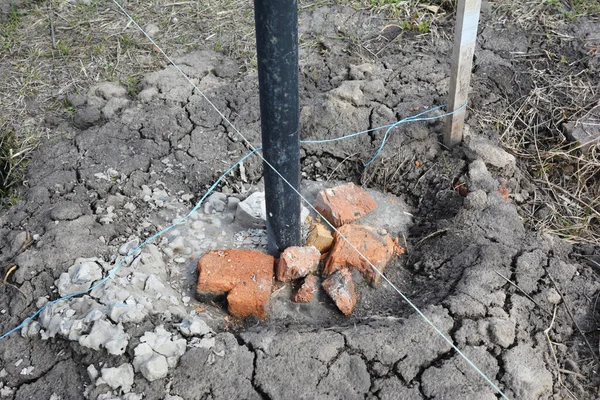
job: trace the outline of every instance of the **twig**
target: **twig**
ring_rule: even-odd
[[[444,233],[447,232],[448,229],[441,229],[430,234],[425,237],[418,242],[417,243],[415,247],[417,247],[424,241],[439,235]]]
[[[359,153],[356,153],[352,154],[343,159],[336,167],[328,176],[326,179],[326,182],[330,180],[334,173],[340,168],[342,164],[350,158],[358,154]]]
[[[538,303],[528,294],[514,282],[499,272],[495,270],[493,271],[516,288],[523,294],[532,302],[539,308],[544,312],[552,317],[552,313],[551,313],[545,309]]]
[[[591,353],[592,356],[596,362],[596,363],[600,365],[600,360],[596,354],[584,333],[576,321],[566,300],[552,276],[544,266],[544,269],[546,273],[553,284],[556,290],[560,296],[562,300],[566,310],[576,328],[582,337]]]
[[[550,325],[544,331],[544,333],[548,341],[552,356],[556,365],[556,368],[558,372],[557,376],[558,378],[559,383],[562,387],[563,384],[562,379],[560,373],[560,368],[556,354],[550,338],[549,333],[553,326],[555,321],[556,317],[557,306],[555,305],[552,315],[552,319]]]
[[[53,12],[52,7],[52,2],[50,1],[48,2],[49,10],[49,15],[50,25],[51,35],[52,45],[53,49],[56,49],[55,33],[53,17],[52,16]]]

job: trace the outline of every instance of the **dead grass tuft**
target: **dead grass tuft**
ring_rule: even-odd
[[[551,232],[570,241],[600,244],[600,149],[596,146],[585,152],[575,143],[569,142],[565,136],[566,124],[584,121],[600,114],[600,96],[596,75],[588,66],[589,59],[596,56],[597,49],[590,48],[587,55],[555,54],[548,51],[538,54],[518,56],[513,60],[519,79],[523,78],[531,82],[532,88],[527,94],[508,105],[501,113],[480,111],[478,117],[485,126],[494,128],[501,133],[500,139],[504,147],[519,159],[523,171],[537,188],[535,197],[522,204],[522,211],[530,227]],[[558,33],[556,25],[565,22],[565,15],[557,11],[555,2],[529,2],[521,3],[498,1],[500,15],[521,15],[515,22],[524,26],[536,25],[545,32],[550,49],[566,49],[578,43],[580,39]],[[576,13],[596,12],[594,7],[588,7],[581,2],[570,2]],[[509,10],[503,8],[509,4],[517,7]]]

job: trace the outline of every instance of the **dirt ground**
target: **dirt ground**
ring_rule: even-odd
[[[600,396],[598,311],[600,250],[594,241],[594,216],[576,245],[535,227],[540,220],[560,219],[523,154],[505,151],[520,140],[535,154],[523,125],[504,126],[499,117],[536,92],[542,100],[551,98],[541,80],[570,68],[583,71],[577,78],[591,88],[584,99],[574,98],[565,108],[588,104],[569,116],[577,119],[598,103],[598,53],[600,24],[594,14],[564,19],[550,34],[529,18],[512,18],[505,2],[483,3],[465,143],[452,151],[440,144],[442,120],[401,125],[394,131],[379,158],[367,168],[363,166],[376,152],[384,133],[376,132],[333,144],[302,145],[302,177],[316,185],[352,181],[404,205],[413,218],[392,233],[406,241],[407,252],[388,267],[386,274],[509,399],[593,399]],[[264,249],[264,233],[237,226],[232,209],[202,206],[186,221],[126,259],[111,281],[85,295],[48,306],[33,323],[0,341],[0,398],[15,399],[292,399],[497,399],[500,395],[385,283],[374,289],[359,281],[360,300],[353,316],[343,317],[323,292],[309,305],[292,305],[285,288],[273,294],[267,320],[234,321],[219,304],[203,304],[194,299],[194,267],[201,253],[230,246]],[[95,283],[133,248],[191,210],[215,179],[250,150],[177,72],[107,3],[49,3],[49,7],[78,7],[84,17],[70,29],[59,29],[64,21],[32,23],[30,30],[55,27],[55,58],[40,60],[33,86],[48,88],[26,94],[11,90],[13,103],[3,99],[8,114],[19,108],[12,125],[35,126],[45,135],[26,168],[22,196],[0,214],[0,266],[4,266],[0,297],[0,334],[11,330],[48,301]],[[422,20],[408,19],[384,1],[377,10],[350,4],[300,3],[301,138],[326,139],[377,127],[445,103],[449,78],[452,28],[451,7],[443,1],[437,14],[417,6]],[[150,19],[139,24],[165,41],[176,62],[254,145],[260,142],[258,94],[248,3],[224,14],[207,6],[190,21],[175,11],[179,5],[145,7],[127,3],[134,15]],[[218,198],[231,205],[261,188],[262,164],[252,156],[217,188]],[[97,45],[97,36],[80,34],[98,24],[119,32],[116,55],[109,55],[114,43],[108,39],[94,54],[77,51]],[[194,40],[168,28],[176,17],[202,31]],[[16,49],[3,53],[3,74],[13,77]],[[40,4],[16,4],[14,10],[28,10],[33,22]],[[53,80],[46,80],[45,62],[52,66]],[[86,14],[101,15],[90,24]]]

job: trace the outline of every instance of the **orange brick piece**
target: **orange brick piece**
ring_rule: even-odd
[[[323,281],[322,286],[335,303],[339,310],[347,316],[351,314],[357,302],[357,298],[354,283],[352,279],[352,275],[349,269],[344,268],[337,271]]]
[[[287,282],[307,276],[308,274],[316,272],[320,259],[320,252],[315,246],[305,247],[301,247],[293,246],[288,248],[282,253],[276,268],[276,278],[282,282]]]
[[[339,227],[339,233],[334,234],[334,245],[324,271],[325,277],[343,268],[356,268],[364,277],[369,283],[376,286],[382,277],[374,271],[367,261],[358,254],[355,249],[350,246],[349,242],[358,249],[382,274],[391,259],[395,256],[404,253],[404,249],[392,240],[390,236],[385,230],[366,226],[350,224]],[[341,234],[349,241],[347,243],[340,235]]]
[[[314,223],[310,225],[309,234],[306,242],[306,246],[315,246],[319,250],[321,254],[325,253],[329,251],[333,243],[333,237],[331,233],[328,228],[324,225],[319,223]]]
[[[293,302],[300,303],[307,303],[311,301],[314,295],[318,289],[318,278],[314,275],[308,275],[304,280],[302,284],[296,292],[291,299]]]
[[[244,318],[253,315],[263,319],[266,317],[267,304],[271,293],[274,264],[274,257],[251,250],[235,250],[212,251],[203,255],[198,262],[198,273],[197,294],[201,296],[208,295],[216,295],[228,293],[227,299],[229,312],[235,317]]]
[[[323,190],[318,193],[315,204],[315,208],[333,225],[336,227],[355,221],[376,208],[376,202],[364,191],[352,183],[345,185]]]

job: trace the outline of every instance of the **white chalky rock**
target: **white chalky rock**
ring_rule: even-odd
[[[141,394],[133,393],[129,393],[124,395],[121,397],[121,400],[141,400],[143,399],[143,395]]]
[[[5,387],[0,388],[0,397],[9,397],[13,395],[15,391],[16,390],[7,386]]]
[[[62,273],[58,279],[57,286],[59,293],[61,297],[70,294],[86,290],[90,288],[94,282],[100,280],[102,277],[102,268],[94,257],[89,259],[77,259],[74,265],[70,267],[66,273]]]
[[[37,321],[30,321],[29,323],[22,328],[21,333],[22,337],[26,338],[29,337],[33,337],[40,333],[41,327],[40,323]]]
[[[235,220],[242,226],[250,228],[264,228],[266,225],[266,213],[265,196],[264,192],[255,192],[243,201],[237,204]]]
[[[112,304],[110,311],[109,316],[111,320],[117,323],[137,322],[141,322],[146,317],[147,313],[144,306],[141,304],[136,303],[130,304],[124,303]]]
[[[148,381],[152,381],[166,377],[168,370],[168,366],[166,357],[155,352],[152,349],[147,343],[142,343],[136,347],[134,351],[134,359],[133,363],[135,370],[141,372]]]
[[[101,377],[96,382],[96,386],[105,383],[113,389],[121,388],[124,393],[130,392],[133,384],[134,376],[134,371],[131,364],[125,363],[115,368],[101,368]]]
[[[218,212],[223,212],[225,209],[227,205],[227,195],[223,194],[224,193],[214,192],[207,200],[207,204],[210,204],[210,208],[215,211]]]
[[[173,250],[176,251],[182,251],[185,247],[184,239],[183,236],[178,236],[170,242],[168,246]]]
[[[152,381],[163,378],[167,375],[168,369],[176,366],[179,359],[185,352],[186,348],[186,340],[181,338],[177,338],[163,328],[163,326],[157,326],[154,332],[146,332],[140,339],[141,342],[134,350],[135,357],[133,363],[135,370],[141,372],[147,380]]]
[[[204,320],[197,316],[190,316],[186,318],[179,324],[178,329],[184,337],[199,336],[203,336],[210,333],[213,333],[212,329],[208,326]]]
[[[97,379],[99,375],[98,371],[94,365],[95,364],[90,364],[87,369],[88,376],[91,382],[93,382]]]
[[[135,238],[120,246],[118,251],[120,255],[124,256],[128,255],[131,251],[138,247],[140,242],[139,238]],[[141,249],[136,252],[138,255],[141,250]]]
[[[121,324],[115,325],[105,320],[99,320],[95,322],[91,331],[88,335],[84,335],[79,338],[80,345],[94,349],[99,350],[101,346],[105,347],[109,354],[118,355],[124,354],[128,343],[129,335],[125,333]]]
[[[161,292],[165,289],[165,285],[164,284],[156,275],[152,274],[148,278],[145,283],[145,287],[144,290],[147,291]]]
[[[105,308],[87,295],[83,297],[66,301],[61,301],[46,307],[41,313],[38,321],[45,330],[39,330],[44,340],[54,337],[58,334],[71,340],[78,340],[84,332],[87,332],[92,323],[104,317],[105,313]]]

